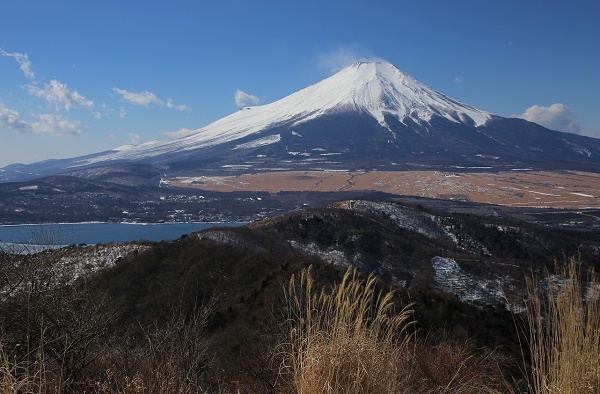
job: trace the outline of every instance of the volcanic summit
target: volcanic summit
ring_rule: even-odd
[[[554,130],[521,119],[501,117],[451,98],[425,85],[387,62],[360,62],[348,66],[332,76],[277,101],[259,106],[247,107],[177,139],[166,141],[153,141],[136,146],[129,146],[76,158],[23,165],[8,165],[0,174],[1,180],[23,180],[41,176],[87,169],[125,164],[141,164],[154,166],[169,176],[198,174],[311,170],[361,170],[476,169],[499,170],[526,168],[545,170],[579,170],[597,172],[600,168],[600,140]]]

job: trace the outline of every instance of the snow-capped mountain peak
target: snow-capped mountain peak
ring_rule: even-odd
[[[406,74],[388,62],[358,62],[319,82],[272,103],[251,107],[245,107],[228,116],[197,130],[189,135],[162,143],[148,145],[144,144],[132,149],[110,153],[109,157],[105,156],[86,159],[86,164],[108,160],[137,160],[174,152],[183,152],[212,146],[237,140],[283,124],[294,126],[313,120],[323,115],[348,112],[369,114],[386,128],[385,114],[395,116],[402,124],[407,117],[418,123],[429,122],[434,115],[440,116],[454,122],[481,126],[493,115],[450,98],[432,89]]]
[[[600,140],[553,131],[523,120],[500,117],[453,99],[429,87],[387,62],[358,62],[323,80],[269,104],[243,108],[200,129],[177,132],[178,138],[166,141],[151,141],[135,146],[131,145],[84,156],[41,163],[7,166],[0,174],[0,181],[31,179],[37,176],[124,163],[150,164],[170,174],[199,171],[212,172],[263,172],[287,170],[344,170],[350,168],[389,169],[440,168],[501,169],[521,167],[558,168],[597,169],[600,156]]]
[[[359,62],[349,66],[332,76],[316,84],[276,102],[302,109],[305,116],[300,121],[309,120],[328,112],[346,110],[368,112],[383,125],[385,113],[394,115],[401,121],[409,117],[418,123],[429,121],[434,114],[455,122],[473,123],[477,126],[484,124],[492,114],[450,98],[430,88],[387,62]]]

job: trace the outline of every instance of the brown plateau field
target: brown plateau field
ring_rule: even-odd
[[[274,193],[282,191],[309,191],[320,192],[343,191],[378,191],[403,195],[460,200],[519,207],[574,208],[600,208],[600,174],[596,173],[571,171],[559,172],[516,171],[495,173],[487,172],[470,173],[433,171],[361,172],[329,171],[293,171],[291,172],[272,172],[226,176],[202,176],[170,179],[169,183],[174,186],[224,192],[245,191],[264,191]]]

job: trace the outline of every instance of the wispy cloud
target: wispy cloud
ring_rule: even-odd
[[[81,133],[80,128],[80,123],[77,121],[72,121],[62,115],[56,114],[45,114],[33,115],[37,120],[30,123],[20,119],[19,113],[6,107],[3,103],[0,103],[0,125],[5,126],[15,131],[22,133],[65,135],[77,135]]]
[[[60,114],[31,114],[28,120],[23,120],[17,111],[7,108],[4,104],[0,102],[0,126],[4,126],[14,131],[22,133],[63,135],[77,135],[81,134],[81,126],[79,121],[70,119]],[[0,55],[14,58],[19,65],[26,78],[32,81],[30,85],[25,85],[29,94],[45,99],[48,103],[53,104],[56,110],[64,109],[69,110],[75,107],[84,107],[91,108],[95,105],[93,102],[77,92],[69,90],[67,85],[54,80],[42,87],[37,86],[38,84],[35,80],[32,64],[27,55],[22,53],[10,53],[0,47]]]
[[[32,69],[32,64],[28,58],[27,54],[16,53],[10,53],[5,51],[4,49],[0,48],[0,54],[7,57],[11,57],[15,59],[19,65],[24,74],[28,79],[32,80],[36,77]]]
[[[129,135],[131,140],[130,141],[131,144],[133,145],[137,145],[141,142],[143,141],[143,140],[140,134],[136,133],[130,133]]]
[[[454,83],[459,84],[463,83],[464,79],[462,77],[456,76],[453,80]]]
[[[162,106],[179,111],[188,111],[191,109],[189,107],[183,104],[175,105],[172,98],[170,98],[163,100],[156,96],[155,94],[148,91],[144,91],[139,93],[130,92],[126,90],[117,88],[116,87],[112,90],[121,95],[123,100],[131,104],[141,106],[148,107],[151,105],[155,105]]]
[[[127,111],[122,107],[121,106],[119,113],[119,118],[125,118],[127,115]]]
[[[41,114],[36,116],[39,120],[31,124],[31,128],[34,133],[39,134],[73,135],[77,135],[81,134],[79,121],[72,121],[65,117],[59,114]]]
[[[51,80],[51,83],[45,84],[43,88],[31,85],[27,86],[28,91],[31,95],[39,97],[44,99],[48,102],[55,105],[56,110],[63,108],[67,110],[76,107],[86,107],[90,108],[94,107],[94,103],[83,96],[76,91],[69,90],[66,84],[61,83],[56,80]]]
[[[182,129],[175,131],[166,131],[161,134],[163,134],[168,136],[172,138],[178,138],[187,136],[192,134],[196,132],[196,130],[186,129],[188,128],[182,128]]]
[[[155,104],[162,105],[162,101],[154,94],[146,91],[139,93],[135,93],[127,91],[122,89],[115,88],[112,90],[121,95],[125,101],[135,105],[148,107],[151,104]]]
[[[581,127],[575,117],[575,112],[561,103],[555,103],[548,107],[534,105],[526,109],[524,113],[513,116],[537,123],[552,130],[564,131],[579,134],[581,131]]]
[[[235,93],[234,95],[234,99],[237,106],[242,107],[250,105],[256,105],[260,103],[260,99],[259,98],[255,96],[245,92],[238,89]]]
[[[189,111],[190,109],[189,107],[183,104],[175,105],[173,103],[173,99],[169,98],[168,98],[164,104],[167,108],[176,109],[174,110],[181,111]]]
[[[372,54],[370,50],[359,44],[351,44],[353,45],[341,46],[335,48],[328,52],[317,55],[317,62],[320,67],[326,68],[331,72],[336,72],[347,66],[360,61],[368,62],[375,61],[384,61],[383,59]]]

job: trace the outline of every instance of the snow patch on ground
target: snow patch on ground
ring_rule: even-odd
[[[481,278],[464,272],[454,259],[436,256],[430,260],[435,271],[434,279],[442,291],[454,294],[459,297],[462,301],[471,303],[476,302],[492,305],[500,303],[505,303],[504,296],[504,290],[509,290],[512,288],[511,279],[497,275],[489,278]]]
[[[34,251],[29,258],[33,259],[33,262],[43,262],[44,277],[52,279],[44,283],[45,289],[49,290],[72,283],[77,279],[91,274],[102,269],[114,266],[120,259],[125,258],[135,253],[140,253],[152,247],[150,246],[129,243],[127,244],[106,244],[90,246],[66,247],[53,251],[49,253],[46,247],[44,251],[36,252]],[[23,283],[18,287],[10,289],[10,286],[0,288],[0,296],[4,295],[7,290],[13,294],[26,289],[29,283]],[[25,253],[19,253],[14,257],[21,256]]]
[[[431,219],[433,218],[409,208],[389,203],[358,200],[347,201],[346,206],[340,206],[340,208],[346,208],[373,213],[379,216],[387,218],[397,226],[403,229],[416,232],[431,238],[443,237],[444,233],[436,223]]]
[[[307,244],[300,243],[294,240],[290,240],[289,242],[292,247],[296,250],[308,255],[317,257],[329,263],[337,266],[348,267],[351,265],[349,261],[346,257],[343,252],[336,250],[323,250],[316,244],[312,242]]]
[[[570,194],[579,196],[591,198],[595,198],[595,196],[583,193],[575,192],[570,192]]]
[[[65,255],[59,259],[57,266],[58,269],[65,272],[74,272],[76,277],[102,269],[113,266],[119,260],[133,253],[143,252],[151,247],[149,246],[134,244],[103,244],[94,246],[79,248],[74,249],[72,252],[65,253]]]
[[[198,233],[198,238],[200,239],[209,240],[219,244],[224,244],[242,248],[261,249],[265,249],[248,240],[236,233],[230,231],[214,230],[209,230]]]
[[[31,185],[33,186],[28,186],[20,187],[19,190],[23,191],[34,190],[38,190],[39,186],[37,185]]]
[[[369,212],[392,221],[395,225],[402,229],[415,232],[423,235],[431,239],[445,239],[460,248],[467,251],[487,255],[491,255],[489,251],[485,246],[468,235],[455,231],[452,226],[445,223],[443,217],[428,214],[417,210],[391,203],[366,201],[360,200],[350,200],[341,205],[337,204],[340,208],[352,209]]]

